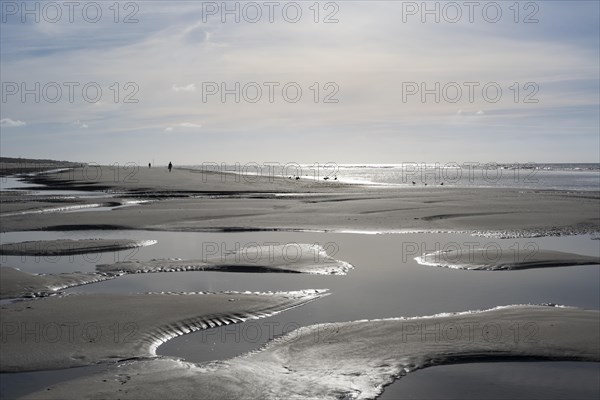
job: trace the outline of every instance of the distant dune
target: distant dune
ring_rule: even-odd
[[[24,173],[39,172],[47,170],[59,168],[74,167],[85,165],[82,163],[44,159],[30,159],[24,158],[0,157],[0,176],[13,175],[11,174]]]

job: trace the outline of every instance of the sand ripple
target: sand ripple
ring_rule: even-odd
[[[99,294],[57,296],[2,305],[0,319],[2,345],[0,349],[0,372],[11,372],[66,368],[128,359],[154,357],[156,347],[168,339],[194,330],[273,315],[287,309],[299,306],[328,294],[326,290],[304,290],[295,292],[255,293],[246,292],[198,293]]]
[[[282,398],[305,399],[372,399],[379,395],[385,386],[409,372],[430,366],[474,361],[563,360],[600,361],[600,312],[573,308],[550,306],[517,305],[496,308],[491,310],[441,314],[427,317],[401,318],[316,325],[299,329],[271,342],[261,350],[226,361],[201,364],[194,364],[168,358],[131,362],[98,375],[66,382],[33,394],[29,398],[119,398],[123,399],[144,398],[213,399],[252,398],[275,399]]]

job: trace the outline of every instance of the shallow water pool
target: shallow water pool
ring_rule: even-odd
[[[317,323],[393,317],[430,315],[445,312],[492,308],[499,305],[531,303],[554,303],[596,310],[600,302],[600,269],[597,265],[514,271],[466,271],[419,265],[413,258],[423,253],[445,248],[449,246],[499,248],[506,252],[515,249],[549,249],[600,257],[599,242],[586,235],[582,236],[517,239],[492,239],[461,234],[394,234],[366,235],[346,233],[270,232],[214,233],[135,231],[78,231],[74,232],[13,232],[0,235],[1,243],[29,240],[48,240],[64,238],[122,238],[159,240],[156,245],[117,252],[55,257],[2,257],[2,264],[35,273],[54,273],[76,271],[95,271],[95,265],[130,259],[148,260],[154,258],[200,258],[218,255],[230,258],[231,251],[259,245],[289,244],[292,250],[295,243],[320,244],[333,257],[353,264],[355,268],[345,276],[330,276],[278,273],[237,273],[206,271],[134,274],[99,283],[68,289],[67,292],[87,292],[118,293],[176,291],[279,291],[329,288],[329,296],[272,317],[210,329],[175,338],[160,346],[157,351],[160,355],[180,357],[192,362],[229,358],[258,348],[270,339],[300,327]],[[412,374],[389,387],[384,396],[408,394],[416,398],[445,396],[443,391],[433,391],[418,378],[430,372],[425,370],[414,373],[415,379],[410,381]],[[504,368],[501,363],[485,364],[490,376],[497,370],[515,379],[528,375],[533,391],[543,375],[535,368]],[[477,379],[482,370],[475,367],[447,366],[429,370],[447,377],[459,375],[466,379]],[[551,368],[562,370],[566,374],[581,363],[555,363]],[[477,393],[487,393],[489,399],[497,388],[487,385],[480,385]],[[407,390],[402,385],[405,380],[414,384]],[[13,375],[16,387],[21,385],[18,375]],[[510,382],[503,386],[508,390],[515,385]],[[585,376],[592,378],[593,374],[586,370]],[[573,381],[573,388],[582,386]],[[462,397],[461,391],[453,396]]]

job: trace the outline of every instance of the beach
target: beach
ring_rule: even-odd
[[[525,1],[189,1],[0,1],[0,62],[2,97],[0,112],[0,399],[97,399],[494,400],[598,400],[600,389],[600,2],[585,0]]]
[[[3,193],[3,217],[2,231],[31,230],[74,230],[92,228],[139,229],[169,231],[186,231],[295,230],[376,232],[460,231],[499,236],[539,236],[597,232],[599,223],[598,204],[600,197],[597,192],[493,188],[414,187],[409,190],[344,184],[327,181],[292,180],[279,176],[243,176],[207,171],[203,172],[175,168],[171,174],[164,168],[138,168],[133,178],[115,177],[114,167],[96,166],[40,175],[29,179],[32,183],[48,185],[50,189],[106,192],[106,198],[64,199],[51,196]],[[51,211],[70,210],[93,204],[87,213],[57,213]],[[112,205],[111,213],[96,214],[92,208]],[[135,208],[117,207],[133,200],[146,202]],[[34,213],[36,218],[28,218],[29,213]]]
[[[110,166],[85,166],[24,176],[26,188],[1,191],[2,245],[2,354],[3,392],[10,397],[53,398],[137,398],[141,397],[214,398],[376,398],[402,384],[403,375],[435,365],[495,361],[584,361],[596,366],[600,361],[598,248],[600,193],[596,191],[432,186],[387,187],[274,176],[247,176],[188,168],[139,168],[129,177]],[[54,374],[37,386],[26,387],[17,376],[48,373]],[[73,367],[80,371],[67,379],[60,374]],[[563,390],[569,383],[555,383]]]

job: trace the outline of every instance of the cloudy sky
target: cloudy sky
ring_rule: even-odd
[[[369,1],[226,2],[176,1],[138,1],[130,2],[98,1],[69,6],[64,2],[19,2],[1,0],[1,155],[107,163],[116,162],[198,164],[205,162],[395,163],[410,162],[600,162],[599,107],[599,1],[520,1],[475,2],[471,7],[459,2],[423,2]]]

